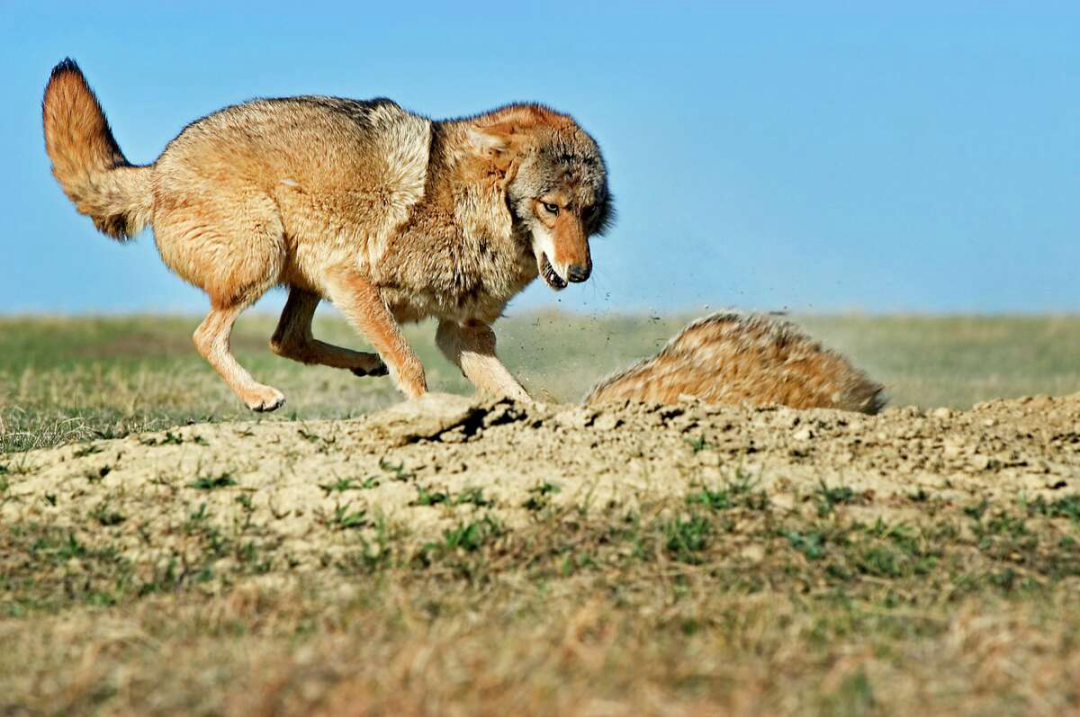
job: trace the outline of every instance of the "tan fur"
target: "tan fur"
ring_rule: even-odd
[[[397,322],[439,319],[439,345],[478,388],[520,398],[527,394],[496,358],[490,324],[501,315],[508,301],[541,274],[554,290],[588,277],[588,239],[610,223],[612,212],[604,165],[596,144],[570,117],[536,105],[514,105],[468,119],[433,121],[408,112],[389,100],[356,101],[329,97],[301,97],[253,101],[223,109],[189,125],[151,166],[130,166],[117,145],[100,106],[76,64],[67,59],[54,69],[43,99],[43,130],[53,171],[69,199],[105,233],[123,239],[151,224],[160,254],[170,270],[207,293],[212,309],[193,337],[198,350],[249,407],[269,411],[284,403],[282,392],[256,382],[230,355],[229,339],[235,318],[271,287],[285,285],[291,293],[270,347],[283,357],[347,369],[362,375],[390,372],[401,391],[412,398],[427,390],[423,367],[401,335]],[[380,356],[327,345],[311,336],[311,317],[320,298],[331,299]],[[543,202],[558,202],[558,216],[542,211]]]
[[[489,393],[526,401],[530,398],[497,358],[495,353],[496,336],[489,326],[481,322],[461,324],[450,321],[441,321],[436,336],[437,343],[442,351],[476,387]]]
[[[649,401],[670,404],[691,396],[710,403],[759,405],[777,404],[798,408],[830,408],[874,414],[884,406],[883,388],[869,379],[865,373],[854,368],[844,357],[814,341],[791,323],[759,315],[720,312],[693,322],[668,343],[658,355],[638,363],[599,382],[583,400],[587,405],[627,400]]]
[[[142,230],[150,222],[151,208],[150,172],[146,168],[130,166],[119,148],[95,96],[73,63],[61,63],[53,72],[43,100],[43,125],[46,148],[53,164],[53,173],[79,212],[92,217],[96,227],[104,233],[122,240]]]

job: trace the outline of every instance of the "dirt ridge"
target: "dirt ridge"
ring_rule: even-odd
[[[152,564],[186,553],[194,520],[222,529],[242,523],[299,569],[321,567],[358,540],[375,540],[388,525],[411,536],[418,545],[470,520],[496,520],[507,531],[530,523],[538,507],[596,512],[631,512],[653,504],[675,505],[692,490],[743,480],[766,492],[775,507],[796,511],[819,486],[845,486],[863,495],[868,518],[879,512],[912,510],[910,501],[892,501],[924,490],[943,501],[976,501],[1010,493],[1027,500],[1080,494],[1080,394],[1061,398],[1035,397],[979,404],[972,411],[891,409],[876,417],[834,411],[728,407],[693,403],[670,406],[630,403],[606,406],[532,405],[434,394],[357,420],[308,422],[267,421],[232,424],[197,424],[170,431],[72,445],[9,457],[3,468],[7,487],[0,509],[2,523],[36,522],[90,532],[103,530],[129,560]]]

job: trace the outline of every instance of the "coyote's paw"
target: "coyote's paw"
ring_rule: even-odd
[[[349,370],[355,375],[361,377],[368,376],[384,376],[388,375],[388,370],[384,362],[376,357],[372,357],[373,359],[370,366],[360,367],[355,367]]]
[[[245,397],[245,402],[251,410],[258,412],[269,412],[275,410],[285,403],[285,397],[283,393],[276,389],[268,386],[261,386],[258,390],[252,391],[249,395]]]

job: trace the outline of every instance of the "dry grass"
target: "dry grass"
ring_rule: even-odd
[[[1026,505],[941,507],[915,524],[862,523],[838,492],[796,513],[778,509],[751,489],[734,489],[678,505],[651,504],[640,513],[585,520],[575,511],[539,512],[532,528],[510,532],[490,524],[466,540],[447,535],[440,543],[419,544],[392,529],[379,545],[357,544],[346,557],[314,573],[291,576],[270,549],[258,559],[218,571],[145,575],[108,552],[108,530],[98,530],[99,546],[42,525],[9,526],[5,532],[0,667],[0,709],[9,714],[571,714],[1064,714],[1079,707],[1080,563],[1048,538],[1076,541],[1079,517],[1052,520]],[[205,542],[208,564],[218,564],[221,546]],[[242,543],[242,535],[218,537],[229,552]]]

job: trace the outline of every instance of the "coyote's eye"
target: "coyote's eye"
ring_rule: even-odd
[[[559,207],[555,204],[545,202],[541,202],[545,210],[554,216],[558,216],[559,212]]]

